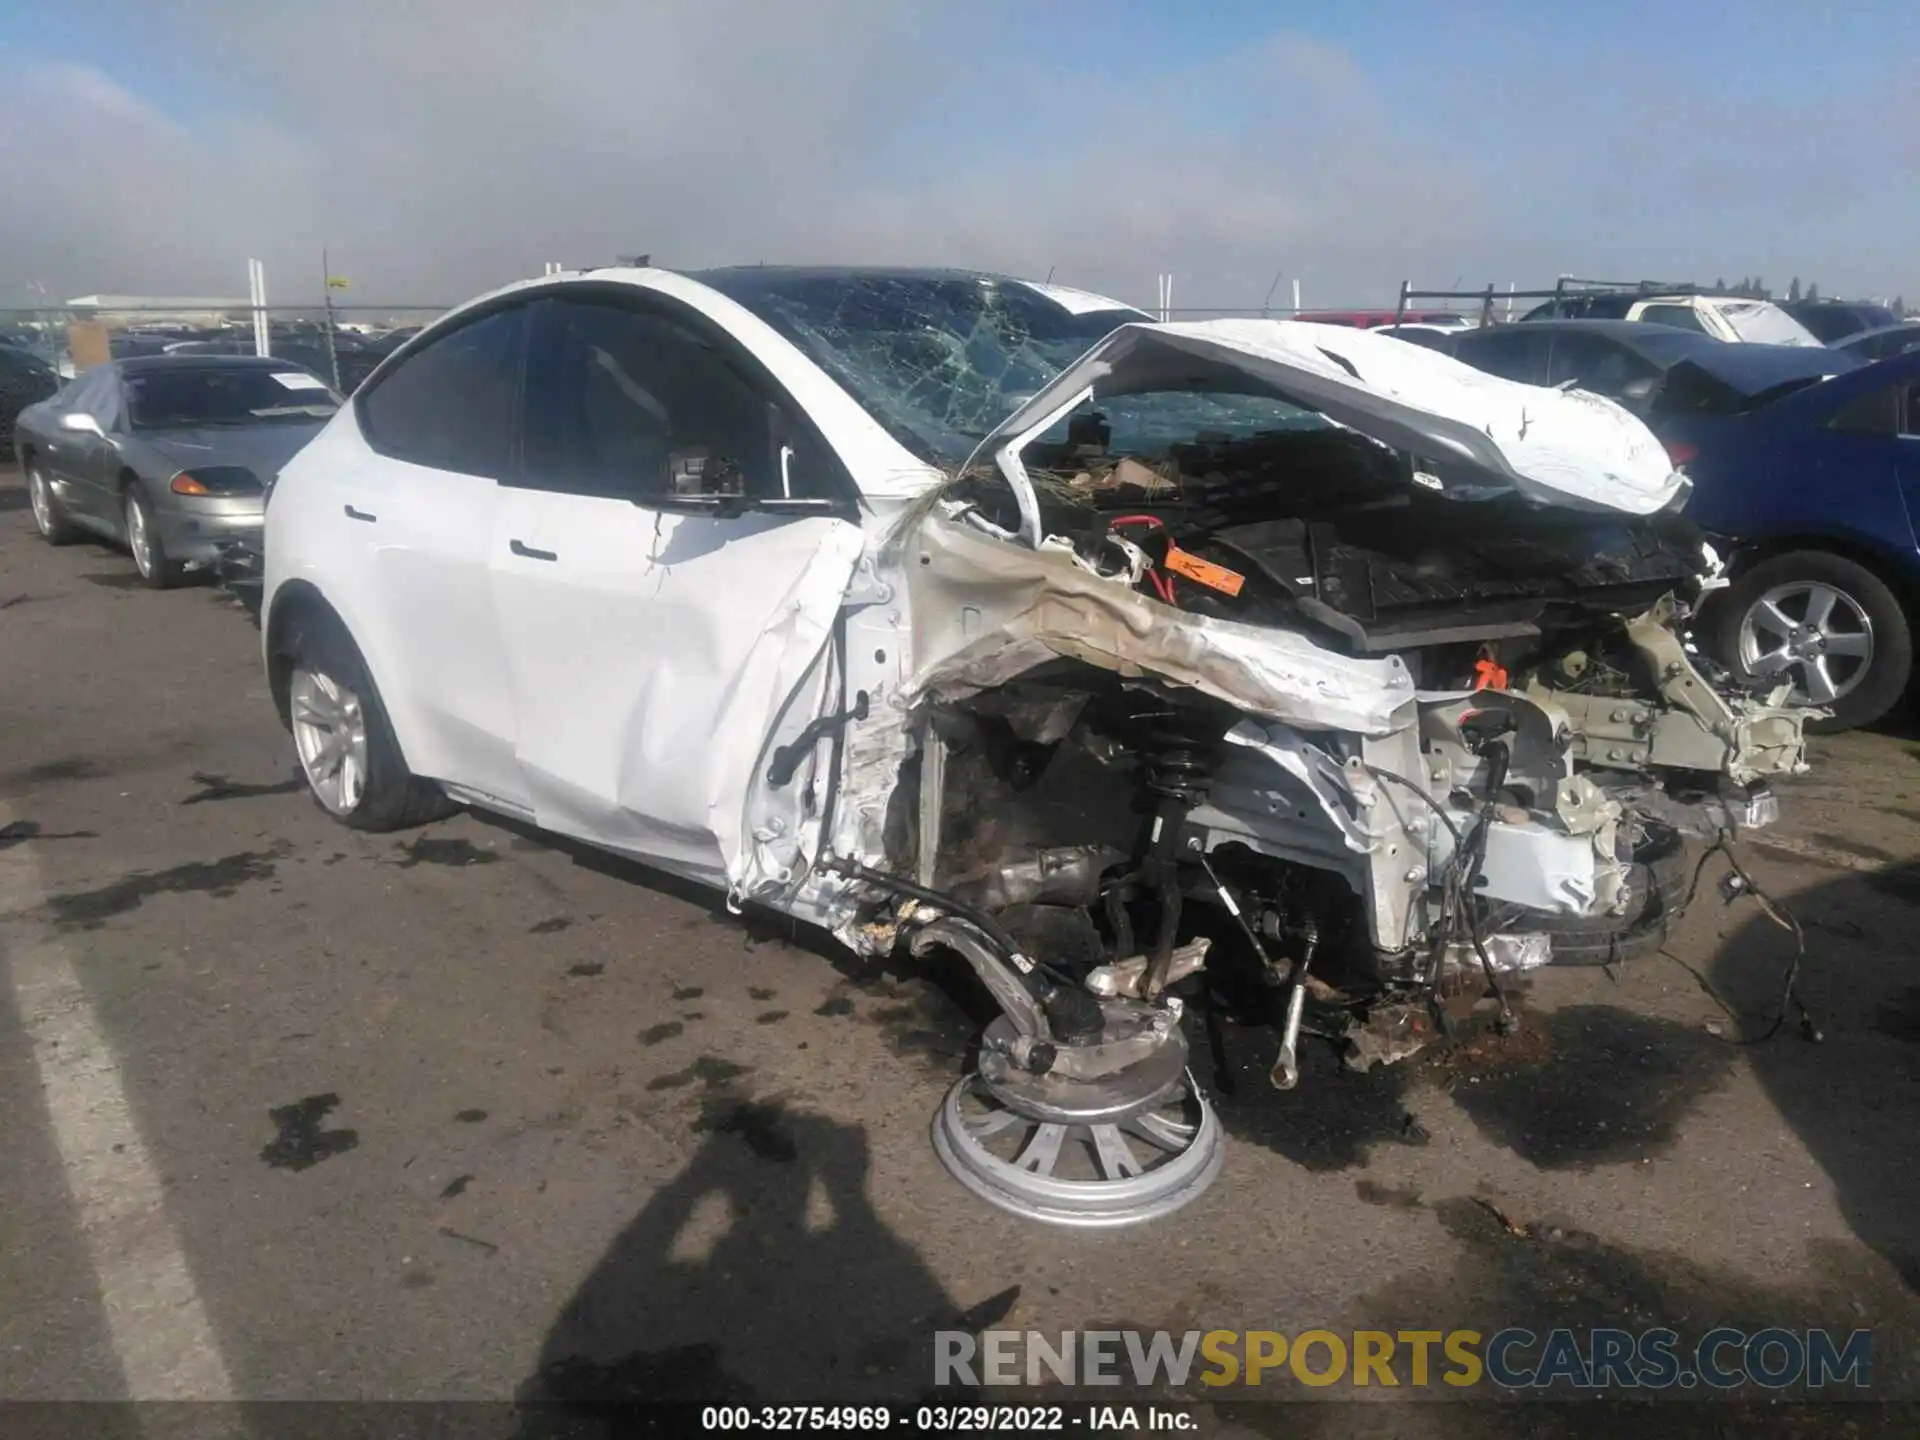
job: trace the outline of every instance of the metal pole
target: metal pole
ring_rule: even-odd
[[[341,384],[335,339],[333,308],[331,300],[331,274],[327,251],[323,248],[322,256],[323,266],[323,296],[326,349],[333,387],[337,393],[341,388]]]

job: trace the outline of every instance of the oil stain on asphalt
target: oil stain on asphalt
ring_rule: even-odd
[[[1437,1076],[1483,1135],[1543,1169],[1582,1168],[1642,1160],[1665,1151],[1677,1141],[1683,1115],[1724,1082],[1734,1066],[1734,1050],[1728,1043],[1694,1028],[1609,1007],[1585,1006],[1525,1017],[1525,1027],[1517,1037],[1482,1036],[1466,1045],[1430,1056],[1424,1070]]]
[[[279,1132],[260,1152],[260,1158],[273,1168],[297,1171],[308,1169],[330,1157],[356,1148],[359,1142],[358,1131],[351,1129],[321,1130],[323,1119],[340,1104],[338,1094],[327,1093],[308,1097],[291,1104],[271,1109],[268,1116]]]
[[[287,855],[289,847],[278,845],[266,851],[237,853],[212,862],[194,862],[159,871],[136,871],[97,889],[54,895],[46,901],[46,911],[56,928],[89,930],[102,927],[109,919],[134,911],[157,894],[203,893],[220,898],[232,896],[241,885],[272,878],[277,860]]]
[[[680,1088],[696,1082],[709,1089],[722,1089],[751,1072],[754,1067],[741,1065],[710,1055],[700,1057],[684,1069],[655,1077],[647,1082],[647,1090],[656,1092]]]
[[[501,858],[497,853],[477,847],[464,838],[421,837],[400,848],[403,857],[394,862],[401,868],[411,868],[422,864],[455,867],[494,863]]]
[[[98,761],[88,757],[64,757],[9,772],[4,778],[4,789],[18,790],[41,785],[98,778],[108,773]]]
[[[204,772],[193,772],[191,779],[202,788],[181,800],[180,805],[187,806],[217,801],[296,793],[304,787],[304,781],[297,776],[270,783],[253,783],[237,782],[221,775]]]

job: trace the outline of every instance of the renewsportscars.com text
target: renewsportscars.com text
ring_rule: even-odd
[[[1511,1326],[1488,1334],[1475,1330],[1307,1330],[1291,1336],[1279,1331],[1086,1331],[1049,1334],[1004,1330],[936,1333],[935,1385],[996,1386],[1040,1385],[1165,1387],[1352,1386],[1360,1387],[1493,1386],[1509,1389],[1733,1389],[1741,1387],[1867,1390],[1872,1381],[1872,1332],[1715,1327],[1689,1340],[1673,1329],[1559,1328],[1541,1332]]]

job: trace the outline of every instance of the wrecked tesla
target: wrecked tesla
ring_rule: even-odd
[[[271,687],[318,803],[347,824],[381,830],[470,803],[656,864],[825,927],[858,951],[964,956],[1002,1011],[935,1122],[935,1144],[955,1178],[1004,1209],[1061,1223],[1109,1226],[1165,1214],[1199,1194],[1219,1167],[1221,1133],[1187,1065],[1186,1002],[1233,1005],[1276,1025],[1275,1084],[1292,1088],[1303,1028],[1336,1038],[1356,1067],[1408,1056],[1460,1018],[1512,1024],[1510,977],[1551,958],[1599,961],[1660,942],[1682,837],[1771,819],[1770,777],[1803,769],[1802,711],[1714,672],[1680,638],[1717,564],[1680,513],[1687,485],[1641,422],[1598,396],[1515,385],[1377,334],[1285,321],[1162,324],[1083,292],[957,272],[755,269],[587,271],[514,286],[455,311],[396,352],[281,477],[268,506],[263,638]]]

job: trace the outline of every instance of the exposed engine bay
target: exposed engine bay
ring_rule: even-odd
[[[1597,963],[1657,948],[1681,898],[1672,880],[1687,835],[1712,837],[1773,818],[1768,778],[1804,770],[1803,710],[1736,686],[1683,642],[1693,602],[1717,581],[1717,562],[1673,504],[1545,503],[1450,443],[1401,445],[1302,408],[1297,424],[1187,435],[1147,448],[1115,443],[1130,399],[1122,355],[1002,429],[1007,442],[906,516],[889,550],[910,585],[917,670],[903,697],[907,743],[850,728],[851,773],[900,765],[884,821],[840,832],[826,868],[866,898],[842,935],[867,948],[941,946],[964,955],[1000,1004],[977,1075],[957,1087],[935,1135],[950,1170],[977,1193],[1017,1213],[1074,1224],[1122,1224],[1178,1207],[1211,1178],[1220,1141],[1188,1066],[1182,1010],[1195,1000],[1271,1021],[1278,1033],[1272,1083],[1296,1086],[1303,1031],[1331,1037],[1354,1068],[1403,1059],[1465,1022],[1515,1027],[1514,976],[1556,956]],[[1078,1138],[1091,1158],[1082,1181],[1062,1179],[1061,1147]]]

